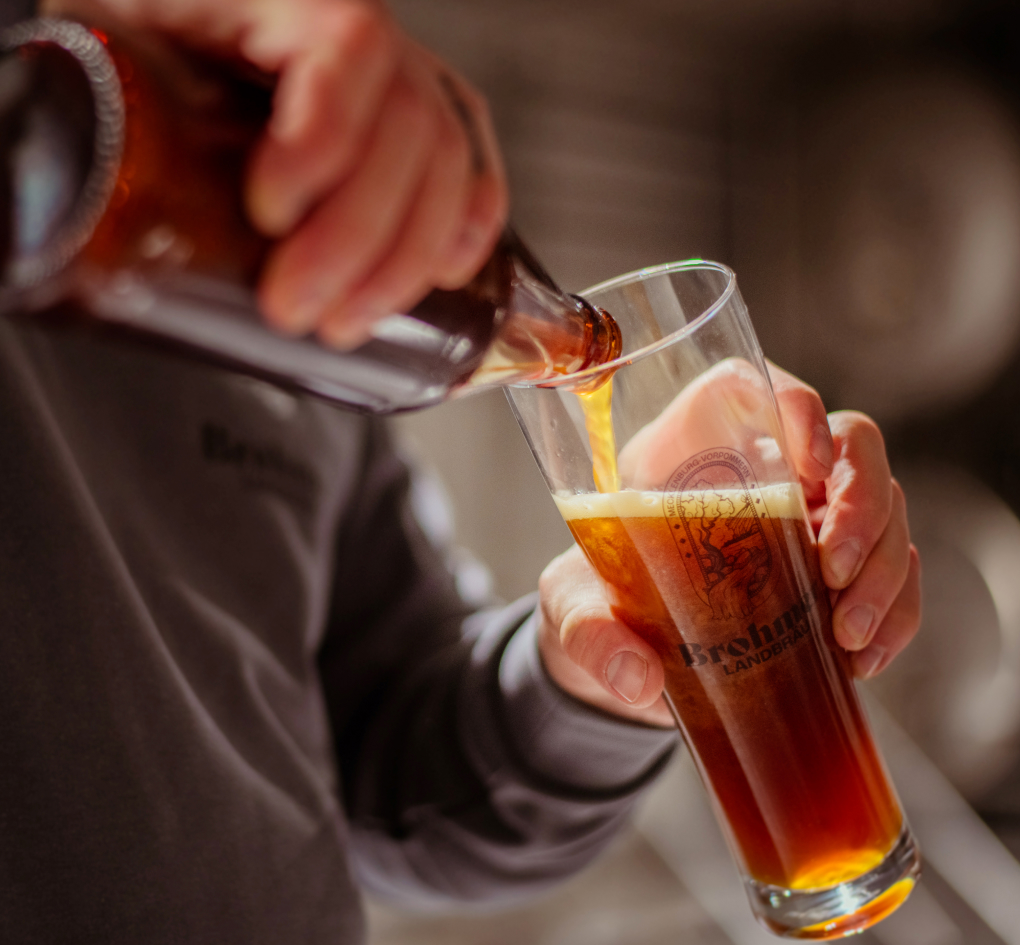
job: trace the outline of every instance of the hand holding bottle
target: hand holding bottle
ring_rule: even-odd
[[[251,159],[246,186],[248,209],[257,228],[279,240],[263,271],[258,293],[264,314],[277,327],[296,334],[316,331],[334,346],[352,348],[366,339],[370,324],[393,311],[407,311],[433,288],[456,288],[467,282],[489,257],[507,213],[507,191],[501,159],[484,101],[465,81],[434,56],[403,34],[382,5],[365,0],[292,0],[277,2],[182,0],[54,0],[43,7],[48,15],[110,15],[129,25],[163,31],[220,54],[238,56],[276,79],[272,118]]]

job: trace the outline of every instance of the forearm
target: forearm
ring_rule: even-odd
[[[320,659],[320,673],[331,718],[358,872],[369,888],[413,902],[507,898],[539,888],[587,863],[613,836],[640,791],[678,740],[675,733],[615,720],[574,700],[549,680],[535,648],[532,597],[502,610],[471,616],[443,562],[443,551],[430,545],[413,515],[407,470],[391,452],[379,427],[373,427],[366,450],[364,479],[350,501],[336,554],[334,602]]]
[[[477,637],[460,647],[458,656],[441,660],[421,674],[404,709],[384,720],[365,747],[374,763],[361,771],[361,790],[349,799],[357,870],[362,883],[375,892],[423,908],[450,901],[491,901],[517,898],[545,888],[589,863],[617,833],[644,787],[659,773],[679,741],[678,733],[621,721],[591,709],[561,691],[544,670],[537,654],[531,598],[489,616]],[[396,744],[400,754],[384,760]]]

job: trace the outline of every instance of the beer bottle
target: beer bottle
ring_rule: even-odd
[[[0,37],[0,311],[78,325],[157,342],[290,388],[307,391],[359,409],[382,413],[423,407],[472,389],[553,377],[610,360],[620,352],[620,337],[613,320],[581,299],[563,293],[515,235],[507,230],[484,267],[463,290],[433,292],[413,310],[381,320],[367,343],[350,353],[333,349],[311,335],[300,339],[282,335],[265,325],[255,306],[254,286],[269,244],[247,223],[240,190],[248,154],[270,114],[271,83],[240,64],[197,55],[152,34],[43,18],[15,26]]]

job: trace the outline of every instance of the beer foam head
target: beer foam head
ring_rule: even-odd
[[[708,514],[714,517],[730,517],[743,514],[750,500],[761,499],[761,505],[756,502],[754,509],[757,514],[775,518],[799,519],[803,516],[799,486],[789,483],[777,483],[747,491],[735,489],[705,490],[691,490],[670,494],[672,507],[683,510],[683,514],[700,517]],[[619,492],[558,495],[553,496],[561,514],[566,521],[585,518],[621,518],[658,517],[664,515],[664,499],[669,494],[661,492],[624,490]]]

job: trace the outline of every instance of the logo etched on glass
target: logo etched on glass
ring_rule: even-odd
[[[663,502],[664,512],[694,590],[716,619],[740,618],[749,616],[772,595],[773,554],[761,518],[765,510],[747,461],[733,449],[719,448],[703,452],[689,459],[676,470],[669,480]]]

